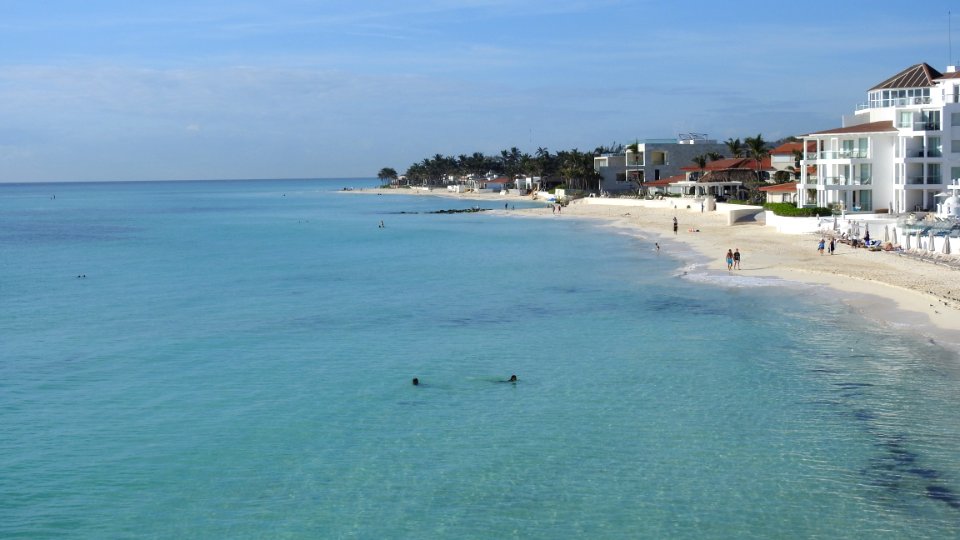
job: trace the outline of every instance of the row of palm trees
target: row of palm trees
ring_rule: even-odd
[[[463,154],[456,157],[437,154],[409,166],[405,175],[410,185],[438,186],[447,183],[450,177],[461,178],[471,175],[484,176],[490,173],[512,179],[521,175],[538,176],[542,178],[558,178],[570,189],[590,190],[599,188],[599,175],[594,169],[594,157],[607,147],[600,147],[593,152],[582,152],[577,149],[559,151],[553,154],[546,148],[540,146],[532,155],[513,147],[502,151],[497,155],[486,155],[481,152],[475,152],[469,155]],[[397,180],[396,171],[390,168],[383,168],[377,176],[382,180]]]
[[[411,185],[436,186],[447,184],[449,177],[462,178],[469,175],[484,176],[491,173],[513,179],[521,175],[538,176],[544,179],[557,179],[571,189],[590,190],[599,189],[600,175],[594,170],[593,157],[606,153],[619,153],[625,149],[637,151],[638,144],[624,146],[613,142],[611,146],[599,146],[591,152],[582,152],[577,149],[559,151],[553,154],[546,148],[540,147],[532,154],[520,151],[516,146],[503,150],[497,155],[487,155],[481,152],[460,155],[456,157],[437,154],[409,166],[405,174],[407,182]],[[724,142],[733,158],[751,157],[756,161],[756,183],[744,187],[753,192],[764,183],[762,176],[762,160],[769,155],[770,146],[760,133],[753,137],[747,137],[743,140],[731,138]],[[693,162],[699,167],[701,179],[707,163],[725,158],[720,153],[711,152],[693,158]],[[394,168],[384,167],[377,176],[383,182],[396,182],[399,176]]]

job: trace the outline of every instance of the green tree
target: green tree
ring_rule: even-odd
[[[739,138],[735,139],[729,138],[725,143],[730,151],[732,157],[739,158],[743,157],[744,151],[744,147],[742,143]]]
[[[398,174],[396,170],[392,168],[388,167],[383,167],[378,173],[378,179],[383,183],[393,183],[398,179]]]
[[[690,160],[698,166],[699,172],[698,181],[702,181],[706,164],[708,161],[708,157],[705,155],[698,155]]]
[[[749,154],[755,161],[756,171],[757,177],[755,185],[748,188],[750,192],[750,198],[753,200],[761,200],[762,197],[758,190],[763,181],[762,174],[762,160],[769,155],[769,148],[767,142],[763,139],[761,133],[754,137],[749,137],[745,138],[745,143]]]

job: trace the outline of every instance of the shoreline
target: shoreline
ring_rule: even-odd
[[[757,223],[727,225],[725,213],[682,208],[594,204],[582,199],[573,202],[555,216],[547,206],[493,212],[560,219],[568,218],[586,219],[642,233],[665,248],[674,242],[680,243],[703,258],[705,270],[717,273],[727,272],[732,276],[776,278],[785,281],[825,288],[822,293],[851,307],[873,322],[911,331],[960,353],[960,270],[892,252],[874,252],[838,243],[835,255],[820,255],[815,248],[820,235],[781,233]],[[457,194],[439,190],[424,192],[390,189],[350,190],[354,193],[424,196],[483,201],[530,201],[530,197],[498,194]],[[739,249],[742,254],[742,270],[727,271],[723,256],[727,249]],[[672,234],[672,216],[678,217],[679,233]],[[953,341],[945,339],[942,334],[951,332],[958,337]]]

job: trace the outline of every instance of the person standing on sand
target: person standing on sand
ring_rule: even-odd
[[[733,267],[734,262],[732,250],[728,249],[728,251],[726,254],[726,258],[727,268],[729,272]]]
[[[820,255],[822,256],[824,251],[825,245],[825,239],[821,238],[818,244],[818,248],[817,248]]]
[[[831,255],[833,255],[835,250],[835,241],[833,237],[831,237],[828,247],[829,253]]]
[[[741,255],[738,248],[736,248],[733,254],[733,268],[736,269],[740,270]]]
[[[676,217],[674,215],[673,220],[673,231],[675,234],[676,236],[678,229],[678,222]]]

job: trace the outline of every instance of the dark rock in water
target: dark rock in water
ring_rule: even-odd
[[[473,213],[487,211],[492,209],[475,207],[476,208],[460,209],[452,209],[422,212],[412,211],[405,211],[391,212],[394,214],[398,214],[402,215],[407,214],[448,214]]]
[[[473,213],[491,210],[491,209],[475,207],[474,208],[464,209],[454,209],[442,210],[426,212],[424,213],[431,214],[446,214],[469,213]]]
[[[934,479],[939,477],[939,473],[935,470],[931,469],[913,468],[908,470],[908,472],[926,479]]]
[[[933,485],[929,485],[926,489],[926,494],[929,498],[943,502],[955,509],[960,509],[960,502],[952,491],[945,487]]]

